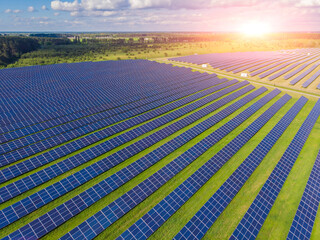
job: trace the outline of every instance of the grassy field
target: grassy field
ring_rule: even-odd
[[[223,41],[193,42],[161,43],[151,43],[144,46],[127,46],[109,47],[104,44],[92,45],[67,45],[45,46],[38,50],[24,54],[14,63],[7,66],[8,68],[15,67],[53,64],[92,61],[120,60],[129,59],[147,59],[182,56],[188,55],[212,53],[233,52],[260,51],[267,51],[296,48],[297,44],[299,43],[303,46],[308,46],[313,44],[315,40],[305,39],[297,39],[295,40],[287,40],[283,41],[269,40],[253,40]],[[320,44],[319,40],[317,43]]]
[[[226,209],[207,233],[204,239],[228,239],[270,174],[315,103],[316,98],[311,98],[268,154]],[[320,146],[319,136],[320,132],[320,118],[316,124],[311,133],[272,209],[258,236],[259,239],[284,239],[287,235],[304,189],[306,183]],[[293,98],[249,141],[180,209],[157,231],[152,235],[151,239],[172,239],[179,231],[236,169],[298,99],[299,93],[289,93]],[[97,239],[114,239],[129,227],[172,191],[228,143],[282,96],[286,93],[282,93],[273,99],[237,128],[212,147],[148,198],[98,236]],[[266,94],[264,93],[231,115],[180,148],[116,190],[100,200],[44,237],[44,239],[56,239],[62,236],[72,229],[147,178],[205,137],[220,127]],[[30,222],[109,176],[177,136],[238,100],[237,99],[186,127],[97,177],[90,181],[23,218],[0,231],[1,238]],[[125,147],[180,119],[192,113],[186,115],[137,138],[99,157],[68,172],[5,203],[0,205],[0,210],[40,190]],[[46,167],[85,150],[84,148],[76,152],[8,182],[0,185],[1,187]],[[320,239],[320,214],[318,214],[314,228],[312,239]],[[88,147],[92,147],[122,133],[122,132]],[[183,52],[182,53],[190,54],[188,48]],[[258,88],[262,86],[253,84]],[[274,89],[270,87],[268,92]]]

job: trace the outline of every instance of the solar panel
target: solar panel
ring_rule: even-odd
[[[285,78],[286,80],[290,78],[298,73],[313,63],[319,60],[320,58],[318,58],[320,57],[316,58],[311,61],[308,61],[310,62],[304,64],[300,67],[294,71],[284,76],[284,80]]]
[[[316,64],[314,65],[302,73],[294,79],[291,81],[290,82],[291,85],[293,85],[300,81],[302,79],[310,73],[316,68],[320,65],[318,64]]]
[[[134,150],[130,150],[126,148],[116,153],[72,175],[52,185],[9,207],[3,210],[3,218],[2,216],[3,221],[0,227],[3,227],[12,222],[15,221],[22,216],[14,215],[11,214],[12,210],[21,205],[24,205],[23,200],[29,206],[31,201],[35,207],[26,209],[28,209],[23,216],[42,206],[70,191],[82,184],[110,169],[112,167],[120,163],[129,158]],[[262,88],[233,104],[200,124],[201,127],[197,126],[177,137],[173,140],[150,153],[154,161],[159,160],[163,157],[166,156],[201,133],[233,112],[257,96],[261,94],[267,89]],[[248,85],[247,89],[243,89],[233,94],[234,96],[228,95],[229,99],[235,96],[240,96],[244,93],[249,91],[253,88]],[[152,162],[149,155],[147,155],[138,166],[137,169],[141,170],[141,167],[146,168],[145,162]],[[143,147],[148,147],[147,143],[152,144],[153,140],[151,136],[146,140],[140,140],[147,145]],[[132,166],[128,166],[128,170],[123,176],[129,176],[128,173],[132,172]],[[111,186],[113,186],[115,180],[119,180],[116,174],[116,179],[112,180]],[[21,191],[21,187],[16,187],[17,183],[14,190]],[[165,134],[155,133],[155,136],[161,136]],[[48,199],[39,203],[38,199],[44,199]],[[226,99],[222,99],[221,103],[226,103]],[[6,195],[12,195],[12,192],[7,192]],[[121,154],[121,151],[127,154],[128,156]],[[168,128],[163,130],[163,132],[167,132]],[[49,194],[49,198],[45,196]],[[163,150],[162,154],[159,153]]]
[[[155,231],[167,220],[187,201],[233,156],[257,133],[284,104],[292,98],[288,95],[285,95],[274,104],[237,136],[213,157],[208,161],[172,192],[141,218],[124,232],[118,239],[147,239]],[[153,218],[152,213],[156,212],[162,217],[159,219]],[[198,238],[200,234],[192,234],[191,236]],[[187,236],[181,236],[183,240]],[[197,230],[193,225],[191,228]],[[229,190],[233,189],[231,185]],[[200,227],[203,228],[203,223]],[[155,227],[152,225],[158,225]]]
[[[178,98],[178,90],[171,92],[169,88],[168,88],[165,93],[152,98],[144,99],[140,101],[137,101],[130,105],[125,105],[120,108],[116,108],[84,118],[83,117],[77,121],[70,122],[64,125],[60,125],[27,137],[23,139],[19,139],[15,141],[1,145],[0,150],[1,154],[12,151],[0,158],[14,158],[11,156],[17,155],[18,160],[24,157],[35,154],[46,149],[53,147],[66,141],[69,141],[90,132],[95,131],[119,121],[138,113],[142,113],[156,107],[155,102],[157,100],[161,100],[165,99],[166,101],[170,100],[170,96],[177,95]],[[214,79],[208,79],[199,90],[200,90],[222,82],[216,78]],[[194,92],[197,88],[196,86],[192,85],[189,89]],[[144,106],[145,101],[153,104],[150,106]],[[10,136],[16,136],[16,132],[10,132]],[[93,120],[92,124],[87,121],[91,119]],[[200,78],[199,80],[200,84],[202,82]],[[122,114],[122,116],[118,115]]]
[[[151,97],[145,98],[111,109],[104,110],[102,107],[98,113],[91,114],[88,111],[62,117],[48,121],[1,135],[0,136],[0,142],[2,143],[26,136],[26,135],[33,134],[32,136],[28,136],[25,144],[30,144],[58,134],[80,126],[89,124],[91,122],[96,122],[107,117],[111,117],[122,112],[128,111],[132,109],[138,110],[138,108],[146,105],[152,103],[152,106],[149,106],[149,109],[143,108],[144,111],[149,110],[156,107],[156,101],[163,101],[163,99],[176,97],[176,99],[198,91],[202,90],[215,84],[215,75],[210,76],[206,74],[195,77],[194,75],[184,77],[184,83],[176,82],[173,88],[168,88],[163,92]],[[15,144],[19,147],[23,146],[20,138]],[[89,117],[84,115],[89,114]],[[71,121],[66,123],[65,121]],[[41,131],[47,129],[47,131]],[[46,134],[48,132],[51,134]]]
[[[312,76],[302,84],[302,87],[306,88],[307,87],[315,80],[320,76],[320,70],[318,71]]]
[[[137,108],[127,112],[119,113],[119,115],[110,116],[110,118],[98,121],[92,124],[87,125],[67,132],[37,143],[0,156],[0,165],[3,166],[37,153],[46,149],[54,147],[60,144],[74,139],[83,135],[94,131],[101,130],[99,133],[96,132],[86,138],[94,137],[95,138],[103,139],[101,135],[106,131],[104,128],[107,126],[136,115],[139,113],[144,112],[150,110],[150,106],[146,106],[141,109]],[[212,81],[208,87],[213,85],[214,83],[218,84],[226,81],[225,80],[214,79],[216,80]],[[61,157],[70,153],[65,150],[58,156]],[[165,101],[171,100],[168,97]],[[54,129],[49,131],[54,132]],[[153,105],[152,109],[156,105]],[[51,151],[56,151],[55,149]]]
[[[230,239],[256,238],[256,237],[264,222],[284,183],[300,152],[320,114],[320,100],[318,100],[316,104],[300,128],[271,174],[262,188],[246,213],[233,233]]]
[[[84,234],[85,237],[94,236],[98,233],[81,231],[90,226],[92,219],[98,219],[98,222],[103,223],[103,229],[107,228],[111,223],[115,221],[146,198],[174,176],[206,151],[217,142],[233,130],[242,123],[250,116],[256,112],[260,108],[277,95],[279,94],[280,90],[274,90],[242,112],[215,131],[186,151],[167,165],[144,181],[109,205],[70,232],[64,237],[61,239],[69,238],[78,234]],[[198,181],[193,181],[192,184],[196,185]],[[159,213],[155,212],[156,216]]]
[[[187,69],[174,69],[168,65],[142,60],[136,61],[102,62],[94,63],[66,64],[43,66],[38,66],[23,68],[5,69],[0,71],[0,78],[5,80],[7,84],[1,87],[2,95],[0,108],[3,113],[0,118],[1,132],[3,133],[14,130],[59,117],[86,111],[90,114],[96,113],[102,107],[103,110],[126,104],[135,100],[142,96],[146,97],[158,94],[158,90],[165,85],[168,87],[175,84],[175,80],[182,82],[181,76],[188,74],[196,76],[200,73],[193,73]],[[121,98],[119,92],[126,93],[126,98]],[[111,92],[109,86],[114,85]],[[135,86],[129,83],[135,81]]]
[[[183,107],[166,115],[164,115],[145,124],[129,131],[80,153],[58,163],[57,166],[63,166],[69,170],[86,162],[109,151],[114,148],[132,140],[139,136],[144,134],[188,113],[222,96],[248,84],[248,82],[242,82],[235,85],[231,86],[211,95],[206,96],[198,101]],[[68,154],[74,151],[76,145],[78,149],[89,145],[124,129],[119,128],[119,125],[115,125],[111,127],[96,133],[92,136],[88,136],[84,138],[68,144],[61,147],[63,151],[57,152],[57,148],[44,154],[17,164],[0,171],[0,181],[5,181],[18,176],[37,167],[39,167],[60,157]],[[224,104],[226,100],[230,101],[238,96],[239,93],[235,93],[225,99],[212,104],[199,112],[183,120],[173,124],[172,126],[161,130],[153,135],[162,134],[162,136],[158,136],[151,140],[149,142],[144,148],[152,145],[156,139],[160,140],[171,134],[172,131],[176,131],[189,123],[211,112],[216,107],[220,107]],[[135,118],[129,120],[131,125],[125,122],[120,123],[120,126],[124,126],[126,128],[131,127],[138,123]],[[221,89],[236,81],[232,81],[221,85],[209,90],[213,91]],[[4,198],[9,198],[7,193],[3,188],[2,192],[0,189],[0,196],[4,195]],[[56,171],[53,171],[53,173],[48,175],[51,177],[56,177]],[[166,110],[172,110],[172,106],[170,105],[165,106]],[[175,106],[179,105],[179,101],[172,104]],[[133,144],[133,146],[139,146],[140,142]],[[138,151],[131,151],[131,154],[133,154]],[[52,156],[51,152],[57,153],[53,156]],[[19,188],[20,192],[25,188]],[[151,112],[146,114],[150,116]],[[44,177],[48,178],[46,173]],[[191,118],[196,116],[194,120]],[[177,130],[174,126],[178,126]],[[37,175],[36,179],[40,179]],[[31,181],[29,177],[27,181]],[[141,118],[145,121],[147,119]],[[249,91],[247,89],[243,91]],[[140,152],[142,149],[140,146]]]
[[[313,167],[309,178],[303,194],[298,208],[296,213],[287,238],[288,240],[295,239],[310,239],[313,227],[319,206],[320,198],[320,150]]]
[[[274,72],[274,70],[276,71],[292,63],[302,59],[306,57],[295,58],[297,57],[290,57],[276,62],[276,63],[269,65],[263,68],[258,68],[260,69],[250,74],[250,76],[255,76],[261,73],[263,74],[259,75],[259,78],[262,78],[267,76]],[[250,71],[251,73],[253,69],[251,69]],[[266,73],[263,73],[264,72]]]
[[[214,133],[197,144],[193,147],[171,162],[162,169],[144,181],[143,182],[120,198],[117,203],[117,206],[123,206],[127,210],[127,203],[124,204],[123,201],[127,202],[130,200],[132,204],[136,204],[145,197],[153,191],[154,191],[161,186],[176,174],[193,161],[200,155],[216,142],[220,139],[227,134],[239,124],[246,120],[245,116],[249,114],[249,115],[258,110],[260,104],[265,104],[264,102],[272,99],[274,94],[278,94],[276,90],[271,94],[269,94],[265,97],[260,100],[246,111],[237,118],[241,119],[236,123],[225,125],[224,129],[220,128],[219,134]],[[110,186],[114,185],[113,180],[111,185],[104,182],[102,187],[98,184],[95,186],[99,188],[99,192],[100,197],[96,195],[98,199],[106,194]],[[91,187],[86,194],[90,196],[96,192]],[[87,201],[82,204],[82,206],[87,206],[93,203]],[[117,215],[121,213],[122,215],[124,209],[121,211],[114,211]],[[63,205],[63,206],[68,208],[68,202]],[[255,97],[254,95],[258,93],[252,93],[251,97]],[[263,88],[259,92],[267,90]],[[230,109],[228,109],[227,114],[230,113]],[[129,199],[134,199],[134,202],[133,202]],[[147,189],[143,188],[148,185]],[[29,224],[27,228],[31,227]],[[222,115],[216,115],[220,117]],[[48,214],[52,214],[50,211]],[[126,176],[125,174],[122,176]]]
[[[175,237],[174,239],[183,239],[191,237],[195,239],[201,239],[232,200],[262,161],[296,116],[308,100],[302,96],[273,128],[267,135],[250,154],[233,173],[222,185],[216,192],[182,229]],[[212,158],[216,161],[221,157],[217,154]]]

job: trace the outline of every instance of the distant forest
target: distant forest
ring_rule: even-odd
[[[11,63],[17,59],[24,53],[26,53],[37,49],[41,46],[37,40],[31,38],[19,37],[1,37],[0,40],[0,65],[4,65],[4,66],[10,63]]]
[[[240,34],[234,33],[65,33],[61,33],[57,34],[53,33],[34,33],[23,35],[19,34],[8,36],[0,36],[0,68],[25,66],[54,64],[67,62],[98,61],[128,59],[137,59],[169,57],[194,54],[200,54],[218,52],[251,51],[265,51],[309,47],[320,47],[320,33],[280,33],[270,34],[261,39],[248,39]]]

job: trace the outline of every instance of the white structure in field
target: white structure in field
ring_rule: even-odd
[[[239,75],[241,75],[241,77],[248,77],[248,74],[243,72]]]
[[[207,68],[207,64],[202,64],[202,66],[203,68]]]

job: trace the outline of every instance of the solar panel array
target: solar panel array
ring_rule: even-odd
[[[95,236],[110,225],[114,221],[124,215],[128,211],[130,210],[161,186],[194,161],[211,147],[247,119],[251,115],[255,112],[279,93],[279,91],[275,90],[254,104],[245,111],[236,116],[225,124],[179,156],[164,167],[118,199],[87,220],[71,231],[61,239],[69,239],[82,237],[88,239],[90,239]],[[98,225],[94,224],[97,222],[101,224]],[[198,179],[200,182],[200,178],[198,175]]]
[[[302,84],[302,87],[306,88],[307,87],[320,76],[320,70],[318,71],[306,81]]]
[[[303,79],[315,69],[319,66],[320,54],[320,50],[316,48],[312,49],[297,49],[285,51],[261,52],[226,53],[219,53],[199,55],[195,55],[173,58],[169,58],[169,60],[185,63],[199,64],[208,63],[213,69],[221,70],[235,74],[242,72],[248,73],[252,79],[263,79],[271,81],[275,80],[282,84],[284,83],[281,79],[288,80],[298,73],[302,73],[287,83],[293,86]],[[300,86],[304,88],[310,88],[310,84],[316,80],[319,80],[318,72],[310,78],[305,80]],[[320,82],[317,87],[312,86],[313,89],[320,89]],[[309,67],[310,65],[311,67],[303,72],[303,70]]]
[[[120,236],[119,239],[146,239],[155,231],[170,217],[193,195],[229,160],[242,146],[246,144],[271,117],[291,98],[289,95],[285,95],[266,111],[241,133],[236,137],[226,146],[220,151],[212,158],[204,165],[172,192],[146,214],[141,218]]]
[[[272,130],[223,185],[178,234],[176,238],[201,238],[237,193],[270,150],[306,103],[306,98],[296,100],[278,90],[269,90],[264,87],[256,89],[247,81],[229,80],[213,74],[194,72],[189,69],[143,60],[124,60],[126,61],[93,62],[39,66],[0,70],[0,94],[0,159],[0,239],[38,239],[43,237],[67,239],[92,239],[135,210],[155,193],[169,186],[174,178],[180,181],[171,193],[158,200],[140,216],[134,216],[134,220],[118,238],[146,239],[163,226],[164,222],[170,218],[202,188],[231,159],[238,156],[239,150],[246,147],[267,124],[277,123]],[[283,74],[294,68],[293,64],[315,62],[319,51],[315,49],[306,49],[299,51],[250,53],[243,59],[243,53],[216,54],[197,57],[198,61],[209,61],[215,67],[235,72],[244,69],[259,71],[256,67],[269,68],[273,64],[289,64],[286,69],[280,70]],[[306,139],[318,114],[319,102],[307,118],[309,126],[302,125],[305,133],[295,137],[294,141]],[[289,102],[295,103],[279,122],[276,117]],[[179,179],[200,161],[204,161],[203,165],[196,169],[186,178]],[[112,201],[103,203],[110,194],[116,194]],[[299,217],[299,223],[305,227],[306,218]],[[221,147],[214,156],[209,156],[211,150]],[[75,226],[73,220],[75,216],[79,217]],[[301,231],[300,227],[296,227],[295,232]]]
[[[319,99],[311,112],[298,131],[294,138],[267,180],[255,199],[235,230],[231,238],[229,239],[247,239],[256,238],[265,220],[279,193],[299,154],[320,114],[320,101]]]
[[[320,201],[320,150],[316,159],[309,178],[298,208],[292,224],[288,235],[286,239],[310,239],[315,220],[317,213]]]
[[[147,137],[127,147],[88,167],[83,169],[79,172],[70,176],[63,180],[52,185],[9,207],[0,212],[0,219],[3,220],[1,226],[5,226],[27,214],[63,195],[89,180],[99,175],[127,159],[133,155],[143,150],[158,141],[173,133],[171,129],[178,131],[186,124],[191,123],[197,119],[202,117],[209,112],[213,111],[216,108],[221,107],[225,103],[253,89],[249,86],[217,102],[213,106],[209,106],[201,111],[195,113],[189,117],[192,121],[188,122],[187,119],[183,119]],[[30,205],[30,202],[34,204],[40,199],[46,198],[49,194],[47,200],[37,204],[37,207],[27,208],[28,210],[20,214],[11,214],[15,212],[15,208],[20,208],[21,206],[26,206]],[[6,191],[2,196],[7,199],[16,192]],[[56,167],[46,175],[45,176],[53,177],[58,173],[53,171]],[[227,116],[228,112],[224,111],[219,116]],[[74,166],[76,160],[72,160],[73,165],[69,164],[70,166]],[[183,134],[190,138],[192,134]],[[17,189],[21,192],[21,188],[14,188]],[[56,189],[62,189],[57,192]],[[185,143],[184,139],[180,140]],[[213,122],[211,118],[210,124]],[[121,159],[117,158],[121,155]],[[44,179],[48,181],[48,177]],[[13,185],[17,187],[17,184]],[[22,202],[26,200],[26,203]],[[39,180],[39,178],[34,180]],[[221,117],[217,119],[221,119]]]
[[[314,65],[302,73],[290,82],[291,85],[293,85],[300,81],[301,80],[315,69],[320,65],[318,64],[314,64]]]
[[[124,201],[128,201],[128,195],[131,199],[135,199],[134,202],[137,203],[153,191],[157,189],[185,167],[193,161],[207,149],[233,129],[236,126],[229,126],[230,124],[223,128],[228,128],[224,132],[220,131],[217,131],[206,138],[204,140],[185,152],[179,157],[167,165],[162,169],[147,179],[117,200],[117,206]],[[112,180],[106,179],[110,181],[104,181],[100,184],[98,184],[94,187],[87,190],[82,196],[92,196],[93,191],[97,193],[95,201],[106,195],[109,192],[103,189],[108,189],[107,186],[115,186]],[[68,218],[75,214],[77,210],[74,207],[76,203],[73,199],[69,201],[43,216],[44,219],[51,219],[52,215],[56,215],[56,211],[67,211],[64,209],[73,209],[73,214],[63,218]],[[35,221],[26,226],[24,229],[30,229],[25,233],[18,231],[13,233],[12,237],[20,236],[27,237],[30,232],[38,232],[38,230],[34,229],[34,223],[37,227],[38,223]],[[93,203],[89,198],[77,196],[75,199],[84,199],[81,205],[84,209]],[[125,181],[128,174],[120,173],[116,176],[122,180],[120,181]],[[253,98],[262,93],[266,89],[262,89],[254,93],[249,98]],[[148,188],[147,192],[143,193],[144,186],[149,186],[153,185],[152,191]],[[270,95],[262,100],[265,101],[270,100]],[[52,225],[55,225],[64,220],[60,219]],[[107,207],[105,211],[110,211],[109,207]],[[118,212],[123,214],[124,209]],[[261,105],[261,100],[257,105]],[[221,133],[216,136],[216,132]],[[230,112],[230,108],[226,113]],[[139,195],[139,199],[135,197]],[[170,148],[170,145],[165,148]],[[203,145],[205,141],[206,145]],[[38,235],[39,238],[42,235]]]
[[[308,100],[305,98],[300,98],[295,104],[267,135],[252,152],[215,193],[184,227],[175,237],[175,239],[187,239],[192,238],[197,239],[201,239],[216,220],[232,200],[264,158],[293,120]],[[219,152],[213,158],[216,162],[220,156]]]
[[[166,98],[170,98],[178,96],[182,93],[188,91],[192,93],[191,89],[195,87],[201,90],[207,85],[209,87],[209,76],[205,75],[197,78],[193,77],[189,79],[187,77],[185,84],[179,83],[181,82],[176,83],[177,88],[172,89],[170,92],[166,91],[159,93],[158,95],[143,99],[138,102],[133,102],[124,106],[111,109],[87,116],[84,118],[76,119],[63,125],[61,125],[42,131],[46,127],[52,127],[55,121],[50,121],[46,122],[46,125],[41,125],[42,128],[39,129],[39,125],[35,128],[32,127],[23,129],[23,131],[16,131],[1,135],[1,141],[2,143],[10,141],[12,142],[5,144],[1,146],[2,152],[13,151],[15,149],[12,147],[18,148],[24,146],[29,145],[38,141],[48,138],[48,136],[57,135],[82,126],[98,122],[104,119],[112,117],[114,114],[118,114],[123,113],[127,111],[132,110],[139,111],[138,107],[143,108],[144,111],[156,107],[158,102]],[[26,135],[34,133],[36,131],[40,131],[35,134],[31,137],[26,137]],[[197,83],[203,80],[203,86],[197,86],[196,82]],[[24,140],[20,138],[25,137]],[[144,107],[148,105],[148,108]],[[58,124],[62,124],[59,121]],[[47,123],[50,122],[50,125]]]
[[[85,159],[84,156],[90,155],[96,157],[139,136],[182,116],[220,97],[225,94],[235,90],[240,87],[248,83],[246,82],[242,82],[233,86],[232,86],[217,93],[209,96],[199,101],[186,106],[160,118],[152,121],[129,132],[124,133],[117,137],[106,142],[102,143],[97,146],[78,155],[73,157],[74,158],[66,161],[76,162],[80,158]],[[39,155],[34,158],[24,161],[0,171],[0,175],[4,176],[0,180],[5,181],[18,176],[24,173],[32,170],[45,164],[53,161],[74,151],[74,148],[79,146],[78,142],[83,143],[81,147],[85,147],[124,129],[120,129],[116,124],[111,130],[107,128],[101,132],[97,132],[84,138],[48,152],[43,155]],[[126,127],[135,126],[133,125],[138,123],[134,119],[130,119],[131,125],[127,124]],[[225,84],[212,89],[215,91],[220,89],[229,85],[230,84]],[[118,130],[116,132],[112,129]],[[142,119],[145,121],[148,119]]]

